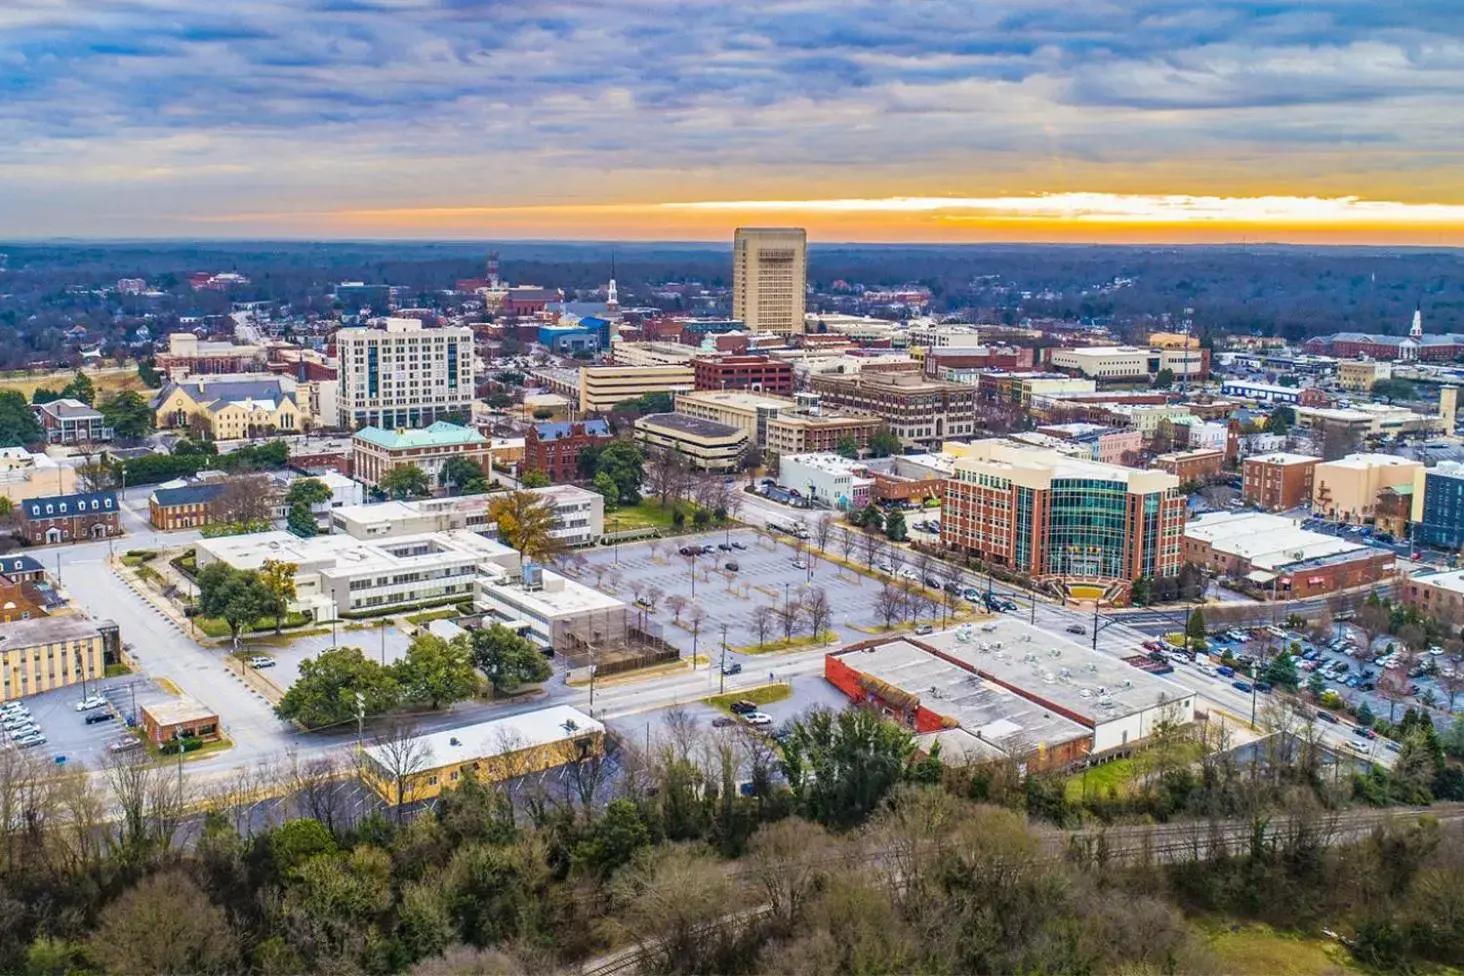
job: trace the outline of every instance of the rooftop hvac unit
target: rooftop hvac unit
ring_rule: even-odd
[[[1092,691],[1087,688],[1082,688],[1079,692],[1081,698],[1087,699],[1092,697]]]
[[[1124,688],[1129,689],[1133,687],[1132,680],[1127,678],[1123,680],[1122,684]]]
[[[1091,673],[1096,673],[1098,669],[1097,663],[1090,662],[1085,665],[1085,670]]]
[[[1055,659],[1060,658],[1062,654],[1061,650],[1057,648],[1054,648],[1049,651],[1050,656]]]

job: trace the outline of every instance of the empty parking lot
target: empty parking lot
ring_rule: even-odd
[[[827,595],[831,613],[829,627],[845,642],[864,638],[885,622],[876,605],[881,581],[822,560],[805,558],[806,568],[798,568],[792,540],[782,539],[774,543],[755,530],[743,529],[663,540],[655,545],[642,543],[584,553],[591,567],[580,573],[581,581],[604,588],[629,603],[657,588],[660,592],[652,618],[663,627],[663,636],[686,651],[692,648],[695,613],[701,611],[698,646],[701,653],[717,653],[724,624],[727,629],[727,643],[733,648],[756,646],[759,637],[752,621],[757,606],[780,608],[785,601],[796,602],[818,587]],[[745,548],[715,552],[697,558],[694,595],[690,561],[677,550],[690,545],[714,545],[738,542]],[[775,620],[765,636],[770,643],[782,636]],[[678,625],[674,608],[677,596],[687,601]],[[810,630],[806,617],[799,622],[798,635],[807,636]],[[726,570],[727,562],[737,563],[737,571]]]

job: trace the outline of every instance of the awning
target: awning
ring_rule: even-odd
[[[1245,576],[1245,579],[1260,584],[1266,584],[1275,580],[1278,575],[1262,570],[1254,570]]]

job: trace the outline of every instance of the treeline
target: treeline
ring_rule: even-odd
[[[247,445],[222,455],[210,441],[184,441],[176,445],[172,454],[157,454],[108,463],[113,484],[131,486],[154,484],[193,475],[202,470],[211,469],[235,473],[283,469],[289,463],[289,447],[282,439],[255,445]]]
[[[1255,824],[1255,843],[1239,854],[1157,864],[1084,855],[1022,814],[1045,809],[1055,779],[1004,766],[952,771],[916,751],[911,733],[865,710],[816,715],[793,725],[781,746],[739,727],[708,732],[685,712],[673,711],[610,756],[497,785],[465,778],[426,809],[356,815],[361,805],[330,761],[286,762],[240,776],[193,817],[170,768],[116,763],[103,772],[120,819],[104,831],[100,795],[82,772],[58,774],[13,752],[1,754],[0,972],[545,973],[623,952],[650,973],[1039,972],[1209,972],[1224,969],[1187,917],[1189,911],[1263,920],[1304,933],[1339,932],[1366,964],[1391,970],[1464,961],[1464,852],[1427,818],[1341,845],[1322,813],[1345,794],[1346,780],[1329,789],[1282,751],[1246,768],[1206,759],[1196,773],[1193,808]],[[1140,790],[1162,792],[1192,761],[1178,729],[1164,731]],[[261,822],[257,795],[268,786],[291,794],[288,822]],[[1264,830],[1273,816],[1291,826]]]

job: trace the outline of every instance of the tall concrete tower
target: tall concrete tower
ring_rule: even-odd
[[[744,322],[749,331],[786,335],[803,333],[806,289],[807,257],[807,232],[801,228],[737,228],[734,237],[733,317]]]

